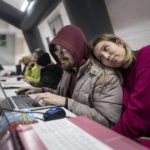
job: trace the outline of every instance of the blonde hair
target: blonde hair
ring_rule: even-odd
[[[93,50],[97,44],[102,41],[109,41],[115,43],[116,43],[116,42],[118,39],[122,41],[123,42],[123,46],[126,52],[126,54],[124,62],[122,66],[120,67],[125,68],[126,68],[130,66],[131,63],[135,60],[135,56],[133,52],[126,42],[124,41],[120,38],[113,34],[109,34],[105,33],[106,34],[102,34],[97,37],[92,43],[91,46]],[[93,56],[93,51],[91,52],[92,54]]]
[[[34,52],[31,53],[36,53],[38,57],[42,55],[45,51],[41,48],[38,48],[32,51]]]
[[[101,84],[99,85],[101,88],[105,87],[108,83],[108,74],[107,73],[108,69],[111,70],[113,69],[109,67],[108,67],[104,65],[99,61],[96,59],[91,55],[90,57],[90,61],[92,65],[95,65],[99,67],[99,68],[102,72],[101,76],[99,78]],[[115,74],[119,79],[120,83],[123,84],[123,79],[121,74],[119,70],[118,69],[114,69],[113,68]]]
[[[26,65],[28,65],[28,64],[32,59],[32,55],[25,55],[27,56],[23,56],[20,61],[22,61],[20,62]]]

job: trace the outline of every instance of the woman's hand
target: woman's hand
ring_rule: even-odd
[[[43,93],[38,95],[33,102],[33,104],[34,106],[37,102],[42,100],[43,102],[43,103],[59,106],[64,106],[65,104],[66,98],[61,96],[60,96],[47,92],[48,93]]]

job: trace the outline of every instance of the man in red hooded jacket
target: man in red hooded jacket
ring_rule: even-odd
[[[19,92],[22,91],[26,91],[26,94],[36,93],[49,92],[53,93],[67,97],[71,97],[75,84],[75,78],[78,73],[80,67],[85,63],[87,59],[86,55],[86,51],[88,47],[87,40],[83,32],[77,26],[73,25],[69,25],[65,26],[59,31],[55,37],[51,42],[49,47],[51,55],[52,55],[57,63],[61,65],[61,66],[64,71],[62,78],[58,87],[57,90],[55,90],[47,88],[27,87],[21,88],[17,91]]]

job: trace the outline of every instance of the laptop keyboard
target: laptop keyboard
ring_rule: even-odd
[[[11,98],[7,98],[7,99],[0,100],[0,107],[3,108],[10,109],[14,109],[15,108],[10,99]]]
[[[26,95],[21,95],[19,96],[12,96],[13,101],[15,102],[19,109],[21,109],[33,107],[32,102],[33,100],[30,96]]]

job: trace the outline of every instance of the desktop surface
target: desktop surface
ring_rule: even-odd
[[[77,150],[75,149],[82,150],[84,149],[89,150],[93,150],[91,149],[98,150],[147,150],[149,149],[145,147],[119,134],[93,121],[83,116],[80,116],[68,119],[63,119],[52,121],[51,121],[44,123],[39,123],[31,125],[23,126],[17,128],[18,134],[21,141],[23,148],[29,150],[33,149],[40,150],[44,150],[48,149],[53,150],[60,150],[58,149],[65,150]]]

